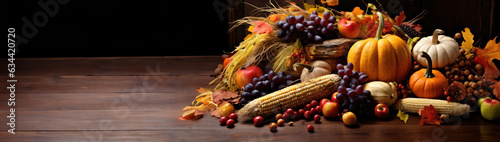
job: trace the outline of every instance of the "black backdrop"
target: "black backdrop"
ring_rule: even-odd
[[[227,19],[220,20],[211,1],[178,1],[156,0],[145,1],[135,0],[41,0],[37,1],[31,0],[7,0],[7,26],[15,28],[19,44],[16,57],[49,57],[53,56],[60,57],[83,56],[154,56],[177,55],[219,55],[229,47],[227,30],[229,25]],[[27,35],[23,35],[23,26],[28,23],[26,30]],[[35,32],[29,28],[30,24],[39,31]],[[39,6],[39,1],[50,6]],[[49,12],[45,11],[42,7],[49,7]],[[57,8],[49,3],[60,5]],[[27,40],[18,39],[23,38]]]
[[[242,40],[245,34],[228,34],[229,21],[227,13],[236,13],[236,19],[254,9],[242,9],[242,0],[199,0],[193,1],[143,0],[7,0],[6,22],[8,27],[16,28],[19,46],[16,57],[71,57],[82,56],[87,57],[110,56],[160,56],[183,55],[219,55],[226,51],[231,51],[235,43]],[[494,0],[465,1],[445,0],[379,0],[385,8],[392,6],[396,9],[390,2],[398,2],[404,8],[409,20],[426,8],[430,13],[427,17],[417,23],[422,24],[424,32],[431,32],[436,28],[441,28],[447,31],[446,35],[450,36],[468,26],[475,35],[475,40],[479,40],[478,44],[484,46],[488,40],[499,34],[498,20],[499,14],[493,15],[495,20],[489,21],[484,21],[480,19],[488,19],[489,10],[484,8],[489,6]],[[333,7],[338,10],[349,10],[356,6],[364,5],[362,0],[340,0],[341,6]],[[244,0],[256,5],[264,5],[270,1],[267,0]],[[367,2],[375,3],[375,0],[363,0]],[[488,35],[486,31],[494,31],[492,35]],[[493,29],[488,29],[491,22]],[[49,7],[49,11],[45,10],[44,7]],[[500,2],[496,2],[497,8]],[[36,32],[30,29],[36,28]],[[246,31],[241,29],[237,32]],[[499,13],[494,8],[495,13]]]

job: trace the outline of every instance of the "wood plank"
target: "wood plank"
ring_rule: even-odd
[[[30,94],[20,94],[16,96],[16,109],[24,111],[35,111],[58,110],[121,110],[133,107],[136,109],[165,109],[170,108],[181,109],[186,106],[191,104],[191,102],[199,93],[194,90],[171,93],[52,93]],[[9,109],[7,105],[0,105],[0,110],[7,110]],[[0,104],[7,104],[7,100],[0,100]],[[35,104],[44,104],[42,105],[33,105]]]
[[[455,129],[449,126],[424,126],[412,125],[410,126],[402,125],[391,127],[369,126],[365,126],[353,129],[340,125],[336,125],[328,127],[316,127],[315,132],[311,133],[307,132],[305,128],[307,124],[302,125],[279,127],[276,133],[270,132],[267,127],[256,127],[244,129],[237,127],[230,129],[223,126],[212,127],[208,129],[200,130],[196,129],[182,130],[146,131],[110,131],[106,130],[94,131],[90,130],[80,131],[18,131],[15,136],[8,133],[0,133],[0,139],[7,141],[31,141],[35,140],[40,141],[115,141],[215,141],[274,141],[278,140],[283,141],[323,141],[327,140],[332,141],[340,140],[345,141],[425,141],[497,141],[495,126],[461,126]],[[324,124],[318,124],[315,126],[321,126]]]
[[[222,63],[220,56],[166,56],[164,57],[92,57],[70,58],[16,58],[15,62],[16,66],[16,75],[21,76],[78,76],[112,76],[119,75],[123,76],[140,75],[211,75],[218,64]],[[7,74],[7,70],[0,70],[1,73]],[[148,67],[152,69],[155,72],[148,71]],[[159,71],[156,71],[158,66]]]
[[[16,91],[18,94],[41,93],[94,93],[117,92],[126,93],[143,91],[148,93],[169,92],[179,92],[179,90],[188,91],[197,89],[201,87],[209,87],[209,84],[214,78],[207,75],[203,76],[197,76],[193,75],[191,76],[21,76],[15,77],[18,81],[16,85]],[[7,77],[0,77],[0,80],[7,80]]]
[[[218,119],[207,114],[202,119],[195,121],[185,121],[177,119],[182,113],[181,109],[184,105],[172,108],[160,109],[139,109],[135,107],[122,105],[122,109],[112,110],[105,108],[102,110],[57,110],[35,111],[29,111],[16,108],[16,130],[101,130],[102,125],[109,123],[113,126],[105,130],[187,130],[191,129],[202,130],[211,129],[211,127],[218,126]],[[406,125],[397,119],[393,113],[390,121],[371,120],[359,121],[360,127],[370,127],[374,126],[383,127],[387,126],[394,127],[418,125],[420,117],[416,115],[412,115]],[[483,126],[492,125],[498,127],[500,121],[485,121],[477,112],[468,118],[460,118],[460,125],[474,125],[478,127]],[[324,124],[319,127],[327,127],[340,125],[344,127],[342,122],[335,120],[323,120]],[[246,123],[237,123],[237,125],[243,124],[241,128],[247,128],[255,127],[250,122]],[[7,116],[9,112],[1,111],[0,116]],[[301,120],[296,123],[314,123],[311,121],[307,121]],[[0,129],[6,130],[8,125],[0,125]],[[1,119],[0,122],[7,123],[8,119]],[[421,126],[423,130],[429,126]],[[420,131],[414,129],[409,131]]]

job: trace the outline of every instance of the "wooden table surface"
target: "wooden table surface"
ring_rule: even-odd
[[[6,70],[2,71],[4,76],[0,77],[3,85],[0,109],[1,123],[0,141],[65,141],[89,142],[112,141],[248,141],[311,141],[315,140],[328,141],[489,141],[498,141],[500,121],[488,121],[482,118],[478,112],[471,113],[469,117],[456,117],[455,121],[450,124],[439,126],[432,125],[418,126],[420,117],[416,115],[410,115],[410,119],[406,124],[395,117],[395,113],[390,114],[391,120],[369,120],[359,122],[359,128],[349,128],[345,126],[338,120],[327,120],[323,119],[321,124],[303,120],[294,122],[294,126],[279,127],[277,133],[270,132],[267,126],[261,127],[256,127],[251,123],[239,121],[234,128],[227,128],[219,125],[217,119],[207,114],[201,119],[193,121],[185,121],[177,119],[182,113],[181,109],[189,104],[199,94],[194,90],[203,87],[213,88],[208,83],[214,78],[210,76],[217,64],[221,62],[220,56],[197,56],[195,57],[113,57],[91,58],[32,58],[16,59],[16,77],[18,81],[16,85],[16,135],[6,132],[10,127],[5,124],[9,121],[6,117],[9,113],[7,103],[8,95]],[[306,127],[309,123],[315,126],[315,133],[307,132]]]

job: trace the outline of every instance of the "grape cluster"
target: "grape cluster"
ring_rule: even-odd
[[[253,78],[253,79],[252,83],[249,83],[244,86],[244,92],[241,94],[242,98],[241,103],[245,104],[251,101],[256,98],[258,98],[262,96],[264,96],[270,93],[283,88],[292,83],[296,78],[292,75],[291,74],[287,75],[283,72],[281,72],[277,74],[273,71],[272,70],[265,74],[263,75],[258,78],[257,77]]]
[[[353,64],[349,62],[345,68],[342,64],[338,64],[336,67],[338,71],[337,74],[343,77],[337,90],[338,94],[337,94],[336,98],[344,112],[350,111],[352,112],[361,119],[368,118],[373,116],[373,110],[376,104],[371,96],[371,92],[367,90],[364,90],[362,83],[366,83],[368,81],[368,77],[364,72],[358,73],[357,71],[353,71]]]
[[[338,28],[334,25],[336,22],[336,17],[329,12],[325,12],[322,19],[315,10],[310,16],[307,20],[304,15],[292,16],[288,16],[285,21],[278,21],[277,26],[281,29],[278,33],[278,37],[284,38],[284,42],[289,42],[287,43],[293,42],[297,39],[301,40],[301,42],[305,44],[310,43],[320,43],[325,40],[330,39],[337,38]]]

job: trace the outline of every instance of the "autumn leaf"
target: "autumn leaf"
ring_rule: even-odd
[[[494,95],[498,98],[500,98],[500,82],[499,82],[495,80],[493,80],[494,84],[489,86],[491,87],[489,88],[491,88],[494,90],[492,91],[493,95]]]
[[[321,0],[321,3],[324,4],[326,3],[328,6],[337,6],[339,4],[339,0]]]
[[[469,59],[473,56],[473,53],[471,53],[471,49],[472,50],[477,47],[473,47],[474,40],[473,39],[474,35],[471,33],[469,28],[467,26],[464,30],[464,31],[461,32],[464,39],[464,40],[461,45],[460,48],[464,49],[466,54],[466,58]]]
[[[212,97],[212,102],[219,105],[223,103],[223,102],[227,100],[235,99],[239,96],[237,95],[239,94],[223,90],[217,90],[213,92]]]
[[[272,33],[273,29],[270,25],[262,21],[256,21],[253,23],[255,26],[252,31],[253,33],[262,34],[268,33]]]
[[[399,111],[397,115],[398,118],[399,116],[400,120],[401,120],[405,122],[406,123],[409,118],[409,115],[404,113],[400,110]]]
[[[483,78],[487,81],[491,81],[500,76],[500,72],[497,66],[494,64],[493,59],[497,59],[500,60],[500,41],[499,43],[495,43],[497,37],[493,38],[495,39],[489,41],[486,46],[482,49],[478,48],[476,52],[476,56],[474,60],[475,64],[480,64],[483,66],[485,73],[484,71]]]
[[[355,7],[352,12],[353,14],[357,16],[358,15],[360,15],[364,13],[364,11],[359,8],[361,7]]]
[[[425,124],[431,124],[440,125],[441,120],[439,116],[437,114],[433,106],[431,105],[429,106],[424,106],[424,108],[421,114],[421,119],[419,123],[420,126],[423,126]]]
[[[379,20],[377,15],[373,15],[369,21],[368,21],[366,25],[367,27],[367,31],[366,38],[371,38],[375,37],[378,27]],[[389,32],[392,32],[392,27],[393,27],[390,21],[388,21],[385,17],[384,20],[384,25],[383,34],[385,34]],[[366,20],[366,19],[367,18],[363,19]]]
[[[399,25],[398,26],[402,24],[406,17],[405,13],[403,12],[405,11],[401,11],[399,15],[394,18],[395,24],[395,25]]]

